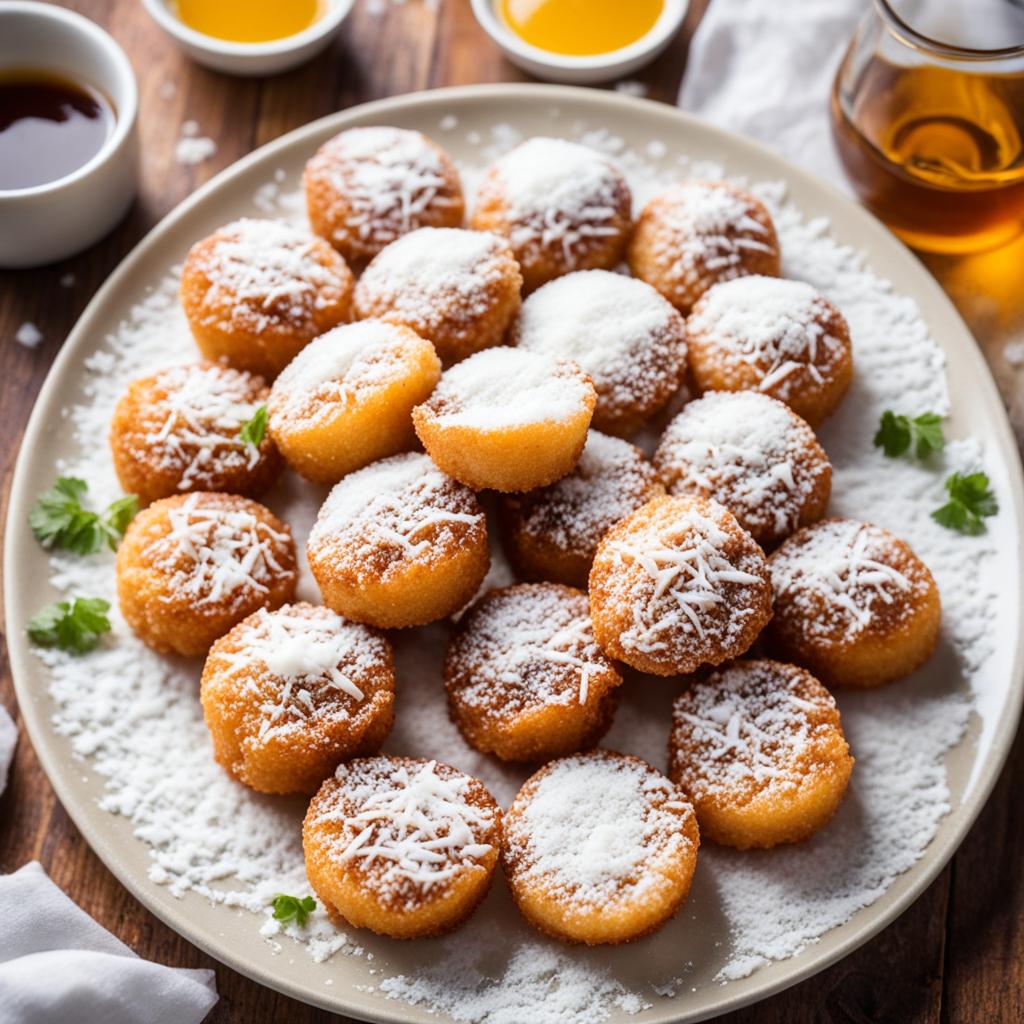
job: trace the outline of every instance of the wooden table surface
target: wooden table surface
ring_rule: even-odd
[[[359,3],[332,49],[302,69],[265,81],[223,77],[189,63],[152,23],[137,0],[76,0],[67,4],[104,25],[129,53],[140,83],[141,195],[126,220],[108,239],[82,255],[48,269],[0,274],[0,459],[4,518],[15,459],[34,399],[67,332],[99,285],[143,234],[201,183],[256,147],[319,116],[371,99],[451,84],[523,80],[480,32],[465,0]],[[799,1024],[817,1022],[928,1024],[932,1022],[1018,1022],[1024,1015],[1024,820],[1018,805],[1024,784],[1024,743],[1018,741],[993,795],[961,849],[939,878],[899,920],[848,958],[803,984],[722,1021]],[[26,737],[21,736],[9,788],[0,800],[0,871],[10,872],[33,858],[84,909],[144,957],[172,965],[214,967],[221,998],[209,1022],[308,1024],[340,1019],[261,988],[197,950],[158,921],[124,890],[86,845],[57,800]],[[1024,333],[1024,240],[1010,250],[966,260],[928,260],[975,330],[1012,414],[1019,439],[1024,437],[1024,373],[1002,355],[1006,341]],[[706,2],[694,0],[687,27],[665,55],[638,77],[652,98],[673,103],[685,65],[688,37]],[[176,162],[175,144],[188,118],[217,143],[216,155],[193,167]],[[0,699],[18,719],[5,648],[0,653]],[[45,338],[35,350],[12,343],[16,330],[26,320],[39,326]]]

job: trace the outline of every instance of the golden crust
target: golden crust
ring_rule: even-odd
[[[666,496],[652,500],[614,526],[600,543],[589,578],[591,613],[596,638],[608,655],[640,671],[661,675],[686,674],[705,664],[716,665],[745,653],[772,616],[772,593],[763,551],[723,505],[695,496]]]
[[[703,837],[741,849],[802,841],[828,822],[842,801],[854,763],[841,726],[839,712],[829,692],[809,673],[795,666],[763,659],[737,662],[694,682],[675,700],[669,744],[669,774],[694,804]]]
[[[652,285],[685,316],[705,291],[719,282],[750,274],[777,276],[780,272],[779,244],[774,225],[766,208],[756,197],[728,183],[719,181],[694,181],[677,184],[648,202],[638,219],[629,243],[627,258],[632,274]]]
[[[848,324],[838,309],[826,298],[801,282],[752,275],[711,288],[697,303],[687,321],[691,376],[698,392],[755,390],[785,403],[814,428],[839,405],[853,378],[853,356]]]
[[[447,153],[432,140],[418,132],[386,127],[348,129],[324,143],[306,165],[303,178],[309,219],[314,232],[328,241],[357,270],[362,268],[387,245],[408,232],[424,227],[460,227],[464,214],[464,203],[458,171]]]
[[[631,227],[632,196],[624,178],[609,160],[579,145],[535,137],[502,158],[487,171],[481,183],[471,221],[472,229],[493,232],[508,237],[522,272],[524,293],[529,293],[554,278],[577,270],[614,268],[621,260]],[[524,205],[514,200],[522,181],[521,172],[528,161],[546,164],[552,172],[550,184]]]
[[[264,609],[246,618],[213,645],[203,668],[200,693],[205,719],[212,737],[215,759],[237,780],[263,793],[313,793],[342,760],[376,753],[390,730],[394,716],[395,667],[391,648],[385,637],[368,627],[345,621],[325,608],[299,602],[268,613]]]
[[[600,539],[620,519],[665,491],[641,450],[629,443],[591,430],[581,457],[571,472],[551,485],[524,493],[502,496],[499,507],[499,521],[504,549],[520,578],[532,581],[548,580],[580,588],[587,587],[587,579]]]
[[[412,453],[377,462],[343,479],[333,490],[321,510],[307,546],[309,564],[327,606],[350,619],[384,628],[420,625],[452,614],[471,600],[489,569],[490,559],[485,516],[473,491],[442,473],[423,454]]]
[[[594,746],[609,729],[617,706],[620,675],[594,642],[585,592],[554,584],[523,584],[490,591],[462,617],[449,643],[444,668],[450,715],[470,746],[508,761],[545,761]]]
[[[129,526],[117,552],[117,586],[121,610],[128,624],[145,643],[160,653],[205,654],[216,639],[259,608],[273,609],[293,598],[297,581],[295,550],[290,528],[262,505],[238,496],[207,491],[161,499],[138,514]]]
[[[678,789],[640,758],[599,750],[550,762],[527,780],[505,815],[502,864],[515,902],[530,924],[559,940],[590,945],[624,943],[651,933],[670,919],[686,900],[695,867],[700,840],[695,812]]]
[[[376,460],[412,449],[416,445],[410,411],[431,394],[441,374],[440,362],[431,344],[406,327],[371,320],[341,326],[315,340],[294,359],[275,382],[268,403],[270,432],[289,465],[302,476],[316,483],[330,484]],[[353,362],[341,369],[331,365],[333,353],[343,350],[349,345],[355,354]]]
[[[787,540],[768,560],[775,592],[775,614],[770,631],[772,646],[784,657],[806,667],[829,686],[873,687],[887,684],[910,674],[926,662],[936,646],[941,625],[941,602],[938,588],[929,570],[903,541],[874,525],[832,518],[803,529]]]
[[[267,490],[279,476],[283,461],[268,433],[255,451],[238,440],[239,430],[266,401],[269,393],[261,377],[211,362],[175,367],[132,382],[116,406],[109,436],[115,470],[125,492],[135,494],[143,505],[171,495],[195,491],[220,491],[255,497]]]
[[[446,371],[431,397],[412,411],[416,434],[435,463],[448,474],[475,490],[525,491],[550,484],[572,470],[584,447],[597,395],[590,380],[573,362],[551,360],[515,349],[497,348],[481,352]],[[556,411],[537,399],[549,385],[564,389]],[[486,394],[492,385],[502,387],[501,396]],[[539,374],[528,382],[516,372]],[[474,391],[485,397],[474,398]]]
[[[382,755],[341,764],[334,777],[327,779],[311,802],[303,824],[303,843],[307,874],[318,897],[332,915],[354,926],[399,939],[432,937],[459,927],[487,894],[498,861],[502,830],[502,813],[483,783],[443,763]],[[403,825],[400,814],[403,807],[427,818],[435,839],[431,849],[445,859],[439,864],[403,856],[417,847],[413,826]],[[373,818],[358,818],[370,798],[375,802]],[[370,825],[374,833],[360,843],[353,842]],[[370,852],[373,847],[389,849],[388,857]],[[449,845],[435,841],[455,836]],[[470,832],[471,842],[457,836]]]
[[[366,268],[355,290],[356,315],[360,318],[373,317],[410,328],[432,344],[446,367],[483,349],[500,344],[519,307],[523,276],[506,240],[496,235],[462,230],[424,228],[406,235],[381,251]]]
[[[243,220],[227,225],[192,247],[183,266],[179,293],[194,338],[203,355],[272,380],[309,341],[338,324],[350,320],[354,278],[343,258],[321,239],[275,221]]]

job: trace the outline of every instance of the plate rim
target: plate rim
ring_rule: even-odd
[[[379,1001],[379,1007],[339,1008],[339,1001],[322,998],[261,965],[248,962],[193,931],[187,912],[159,901],[122,861],[116,841],[110,841],[68,793],[56,752],[47,741],[50,723],[37,704],[30,686],[29,647],[21,624],[13,622],[16,586],[8,568],[14,564],[18,537],[31,498],[26,492],[33,441],[44,430],[43,410],[50,402],[66,369],[89,338],[91,322],[135,266],[207,197],[253,166],[324,131],[371,118],[448,101],[453,103],[517,99],[527,104],[565,101],[643,111],[644,116],[689,126],[785,169],[786,181],[797,181],[824,194],[830,206],[840,206],[872,239],[870,246],[893,251],[956,330],[983,397],[995,410],[994,434],[1017,520],[1024,523],[1024,472],[1007,411],[979,346],[948,295],[915,255],[871,214],[829,182],[801,168],[762,143],[717,126],[666,103],[585,87],[524,83],[489,83],[422,90],[358,104],[306,123],[253,150],[225,168],[162,217],[122,259],[80,314],[48,371],[23,432],[9,490],[3,552],[5,624],[11,674],[20,715],[35,752],[64,810],[102,863],[137,900],[168,927],[216,960],[252,980],[312,1006],[386,1024],[399,1024],[408,1019],[397,1002]],[[1024,705],[1024,641],[1019,636],[1012,669],[1008,702],[993,732],[991,751],[974,784],[969,802],[954,808],[942,820],[951,823],[946,837],[935,836],[920,859],[892,883],[887,891],[912,872],[919,872],[880,915],[831,948],[814,954],[812,944],[800,954],[801,962],[787,971],[785,960],[776,962],[780,975],[752,991],[726,996],[705,1014],[689,1018],[695,1022],[759,1002],[809,978],[849,955],[901,916],[943,870],[986,805],[1009,755]]]

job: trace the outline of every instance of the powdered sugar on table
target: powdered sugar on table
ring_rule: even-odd
[[[320,962],[341,951],[358,957],[364,991],[479,1024],[591,1024],[654,1007],[685,1015],[687,992],[741,977],[799,953],[877,899],[920,859],[961,794],[951,795],[943,759],[969,726],[980,749],[987,742],[1005,697],[1011,644],[996,645],[1018,619],[1017,597],[1001,584],[996,550],[1017,551],[1006,472],[971,439],[954,441],[941,459],[943,472],[902,459],[883,459],[870,445],[878,417],[888,407],[907,414],[948,409],[943,357],[913,304],[865,268],[861,255],[836,243],[822,220],[805,220],[778,183],[745,183],[769,206],[779,231],[785,274],[818,288],[842,310],[850,325],[857,371],[850,394],[818,435],[835,468],[831,514],[873,521],[907,539],[937,577],[945,609],[942,647],[931,667],[884,691],[839,696],[845,730],[857,762],[848,797],[829,826],[801,846],[751,854],[706,846],[701,850],[691,898],[678,917],[638,947],[592,950],[564,947],[541,937],[518,918],[501,881],[465,929],[437,942],[402,945],[361,933],[358,947],[317,909],[305,931],[272,921],[268,907],[275,893],[307,893],[300,838],[301,804],[263,799],[233,781],[214,763],[196,692],[200,663],[162,658],[140,644],[113,608],[113,634],[84,661],[51,651],[39,653],[50,670],[55,728],[104,781],[101,807],[125,818],[149,850],[151,883],[257,914],[253,926],[284,951],[300,940]],[[69,444],[59,470],[88,479],[96,507],[120,494],[103,438],[116,402],[131,378],[196,357],[176,300],[176,272],[169,265],[147,292],[124,296],[124,322],[112,337],[96,341],[66,419],[79,451]],[[436,626],[397,633],[397,721],[386,751],[440,759],[482,779],[506,807],[526,774],[469,750],[446,715],[440,671],[446,631]],[[682,176],[717,177],[722,169],[691,163],[656,137],[631,148],[605,130],[550,113],[549,131],[594,147],[620,164],[639,204],[664,182]],[[644,757],[663,770],[673,685],[628,686],[605,746]],[[965,538],[944,530],[928,516],[942,501],[945,472],[983,465],[991,475],[1004,511],[983,538]],[[498,124],[487,134],[458,124],[441,139],[459,155],[468,195],[485,165],[523,139],[517,128]],[[86,559],[53,556],[53,584],[65,592],[114,598],[113,558],[103,553]],[[291,477],[267,499],[303,544],[323,493]],[[297,165],[254,198],[251,214],[270,213],[301,223]],[[349,981],[326,962],[318,966],[340,1004]],[[316,590],[305,576],[299,596],[316,601]],[[706,941],[713,930],[729,936],[720,946]]]

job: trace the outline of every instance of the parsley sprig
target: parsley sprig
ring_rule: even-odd
[[[316,901],[309,895],[302,898],[284,894],[277,894],[273,900],[273,916],[276,920],[286,923],[294,920],[299,927],[304,927],[309,916],[317,906]]]
[[[112,628],[106,613],[110,607],[109,601],[99,598],[76,598],[72,601],[62,601],[46,606],[29,621],[27,631],[32,642],[44,647],[56,647],[74,654],[84,654],[94,649],[102,635]]]
[[[95,553],[105,545],[113,550],[139,508],[138,499],[133,495],[127,495],[111,503],[102,514],[85,508],[82,501],[89,487],[84,480],[72,477],[60,477],[55,484],[42,494],[29,514],[29,523],[37,539],[47,548],[62,548],[83,555]]]
[[[932,513],[932,518],[947,528],[969,535],[979,535],[987,530],[983,518],[995,515],[998,511],[998,503],[990,487],[989,479],[983,471],[966,474],[955,472],[944,482],[950,500]]]
[[[942,417],[932,412],[926,412],[913,418],[887,410],[882,415],[879,428],[874,437],[874,446],[883,448],[885,455],[889,457],[896,457],[904,453],[913,446],[917,458],[924,459],[934,452],[939,452],[943,450],[945,442],[942,426]]]
[[[267,428],[268,411],[266,405],[261,405],[256,410],[251,418],[242,425],[238,435],[239,442],[244,446],[250,446],[258,448],[262,442]]]

